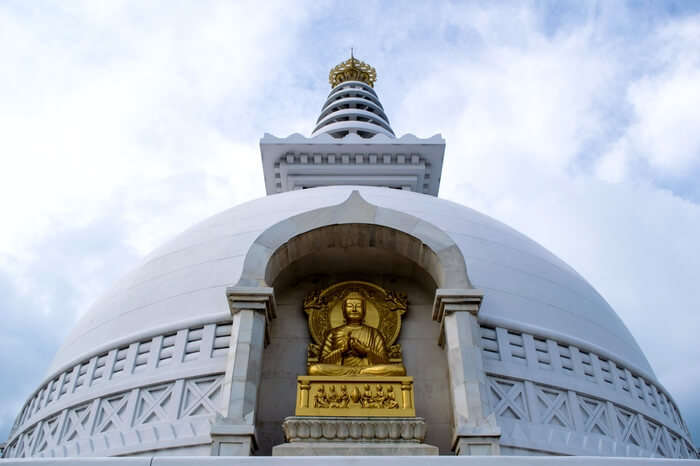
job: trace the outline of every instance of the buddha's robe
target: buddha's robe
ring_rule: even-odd
[[[309,366],[309,375],[405,375],[405,369],[403,365],[397,364],[390,364],[384,339],[378,330],[363,324],[355,325],[348,324],[331,330],[326,337],[321,350],[320,363]],[[360,353],[349,344],[347,349],[343,349],[342,340],[348,340],[352,337],[360,343],[367,349],[366,354]]]

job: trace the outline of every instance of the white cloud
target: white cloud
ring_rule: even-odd
[[[254,172],[259,164],[255,141],[257,121],[251,115],[261,110],[262,94],[289,61],[297,30],[305,16],[303,9],[286,12],[283,22],[270,21],[284,5],[267,1],[263,4],[215,3],[203,8],[158,8],[130,5],[78,8],[46,14],[36,10],[31,18],[22,18],[18,12],[0,11],[1,51],[10,72],[0,74],[0,88],[4,170],[0,176],[0,206],[13,228],[3,228],[0,238],[5,255],[27,249],[27,240],[50,228],[53,222],[72,224],[90,221],[113,195],[129,197],[127,221],[133,217],[137,229],[144,219],[131,211],[155,198],[169,199],[182,189],[168,181],[182,174],[202,170],[217,183],[227,179],[230,190],[226,200],[248,198],[251,193],[263,194],[253,179],[232,181],[233,169]],[[150,249],[164,237],[157,233],[149,240],[136,246]],[[187,223],[223,205],[213,205],[205,211],[183,220]],[[162,204],[159,208],[177,210],[183,219],[182,206]],[[203,191],[192,202],[200,202],[211,194]]]
[[[648,163],[655,176],[679,179],[696,175],[700,160],[700,133],[697,129],[700,124],[700,51],[696,46],[700,38],[700,17],[691,17],[659,28],[652,36],[644,41],[647,62],[642,75],[630,83],[627,91],[626,102],[631,108],[631,123],[599,163],[599,171],[604,178],[615,180],[624,179],[637,158]]]
[[[700,206],[656,182],[665,175],[687,176],[700,159],[697,143],[700,108],[694,100],[700,81],[689,70],[689,58],[678,59],[687,48],[696,50],[685,32],[681,40],[669,33],[677,26],[671,22],[654,33],[652,43],[659,44],[663,36],[675,55],[662,52],[668,58],[650,79],[643,59],[627,56],[633,45],[603,40],[588,22],[550,36],[543,34],[536,22],[516,19],[494,28],[488,18],[480,17],[481,47],[464,59],[453,49],[454,56],[443,57],[409,89],[394,117],[394,128],[421,128],[428,134],[440,131],[448,140],[441,195],[479,209],[529,235],[567,261],[594,285],[619,313],[641,345],[662,382],[684,407],[695,403],[700,372],[688,369],[688,362],[700,358],[696,339],[700,324],[693,311],[700,297],[694,278],[700,265],[700,250],[696,245],[700,229]],[[700,17],[684,21],[680,29],[694,31],[687,22],[700,23]],[[639,168],[640,156],[649,161],[650,171]],[[503,35],[521,37],[520,41],[502,40]]]
[[[213,3],[197,5],[86,2],[70,4],[14,5],[0,7],[0,55],[4,58],[0,75],[0,160],[0,210],[4,216],[0,234],[0,271],[3,277],[3,336],[0,350],[6,358],[20,353],[15,336],[27,334],[26,322],[35,319],[52,324],[33,326],[32,340],[38,351],[24,351],[20,366],[3,359],[1,379],[23,378],[24,382],[3,393],[0,414],[0,439],[8,432],[12,412],[17,410],[33,385],[40,380],[58,342],[79,314],[112,282],[135,264],[137,258],[192,223],[238,202],[264,194],[256,137],[262,136],[258,118],[277,106],[273,102],[266,107],[265,94],[275,93],[276,81],[292,60],[299,29],[307,17],[304,7],[279,14],[286,2]]]
[[[698,113],[700,106],[700,66],[689,68],[683,66],[659,76],[644,78],[630,87],[629,99],[634,109],[636,120],[625,136],[642,157],[647,158],[653,169],[659,171],[663,174],[678,177],[686,176],[690,170],[696,167],[700,157],[700,133],[698,127],[700,120]]]

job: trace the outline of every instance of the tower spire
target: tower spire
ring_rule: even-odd
[[[267,134],[260,141],[266,190],[270,194],[322,186],[347,185],[380,186],[408,190],[438,196],[445,142],[439,135],[424,139],[409,135],[396,137],[373,85],[376,78],[376,70],[354,56],[354,47],[350,47],[350,58],[331,69],[329,79],[332,88],[322,108],[313,132],[309,139],[297,133],[281,139]]]
[[[348,134],[353,133],[365,138],[369,138],[377,134],[383,134],[391,138],[395,137],[386,114],[373,87],[376,77],[376,70],[368,64],[354,57],[354,48],[351,46],[351,57],[330,70],[329,79],[332,89],[322,109],[313,132],[312,136],[327,133],[336,138],[341,138]]]

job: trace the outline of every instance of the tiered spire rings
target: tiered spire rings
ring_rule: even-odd
[[[326,133],[335,138],[342,138],[349,134],[356,134],[363,138],[370,138],[377,134],[383,134],[391,138],[395,137],[386,115],[373,86],[376,79],[376,70],[366,63],[355,58],[352,53],[350,58],[331,69],[329,79],[332,89],[317,121],[312,136]]]

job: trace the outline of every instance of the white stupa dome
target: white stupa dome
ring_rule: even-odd
[[[89,354],[95,354],[124,342],[134,341],[156,329],[163,332],[231,316],[224,289],[239,282],[245,258],[254,242],[265,230],[293,216],[325,207],[342,204],[355,189],[368,203],[408,214],[436,226],[448,234],[459,247],[466,261],[468,277],[476,288],[489,291],[479,315],[483,322],[576,343],[601,355],[614,356],[628,368],[656,383],[656,378],[644,355],[625,325],[602,297],[572,268],[535,242],[511,228],[483,214],[447,200],[405,191],[371,187],[332,186],[288,192],[260,198],[229,209],[194,226],[148,255],[141,265],[125,277],[90,309],[77,324],[59,350],[50,367],[48,376],[75,363]]]
[[[606,301],[572,268],[532,240],[492,218],[437,196],[444,149],[443,138],[395,137],[372,86],[374,70],[355,59],[330,78],[334,85],[313,138],[294,135],[281,140],[267,135],[261,141],[267,196],[232,208],[199,223],[156,250],[92,306],[66,338],[39,387],[29,397],[10,434],[3,457],[147,455],[169,454],[208,455],[218,447],[212,425],[224,418],[229,422],[225,435],[253,438],[264,455],[281,437],[280,422],[293,411],[296,377],[305,371],[305,344],[309,335],[298,301],[305,280],[329,280],[342,274],[374,273],[408,288],[411,307],[401,339],[407,371],[416,378],[416,413],[426,418],[429,440],[447,454],[460,436],[479,435],[484,424],[504,454],[696,457],[689,433],[670,394],[660,384],[635,339]],[[441,326],[431,320],[432,296],[457,290],[478,290],[484,296],[477,313],[475,381],[476,400],[483,419],[455,419],[453,374],[444,359],[447,351],[437,346]],[[265,293],[266,350],[262,341],[244,341],[230,302],[231,286],[250,294]],[[357,108],[357,99],[368,100]]]
[[[140,346],[149,345],[143,354],[155,352],[155,345],[172,350],[185,329],[207,329],[211,333],[207,347],[212,357],[204,357],[203,330],[190,339],[203,345],[195,350],[182,349],[184,356],[177,376],[199,375],[222,374],[226,367],[226,324],[231,318],[225,288],[239,282],[246,258],[263,232],[300,214],[343,204],[355,190],[371,205],[400,212],[440,229],[456,244],[464,257],[469,280],[486,294],[479,315],[485,344],[498,340],[492,329],[504,329],[513,342],[513,353],[523,349],[523,335],[531,335],[536,342],[556,341],[571,363],[568,378],[593,400],[629,398],[621,405],[658,426],[664,426],[680,446],[689,442],[689,435],[669,394],[663,389],[630,332],[604,299],[572,268],[532,240],[496,220],[461,205],[427,195],[386,188],[349,186],[330,186],[276,194],[239,205],[199,223],[151,253],[143,262],[100,299],[80,320],[57,353],[44,382],[29,400],[12,436],[20,435],[32,426],[76,405],[82,406],[108,394],[123,392],[125,388],[173,380],[173,373],[164,368],[140,372],[136,369],[118,371],[109,378],[105,371],[87,386],[87,382],[64,395],[38,405],[38,397],[46,398],[53,385],[99,362],[125,360],[130,351],[138,359]],[[91,449],[88,454],[132,453],[152,448],[139,441],[130,446],[127,440],[122,445]],[[516,431],[511,439],[504,435],[501,443],[541,448],[525,435]],[[85,454],[66,441],[50,450],[40,450],[39,454]],[[644,446],[612,441],[619,447],[606,453],[644,454]],[[573,347],[583,363],[578,378],[571,357]],[[559,453],[586,451],[579,445],[559,445]],[[628,395],[631,386],[650,392],[649,398]],[[499,356],[497,346],[485,352],[485,359]],[[601,383],[595,380],[595,372],[611,375]],[[528,366],[515,367],[521,370],[513,376],[527,376]],[[197,435],[205,435],[207,423],[203,422]],[[184,445],[190,444],[191,436],[180,439]],[[510,418],[502,417],[505,432]]]

